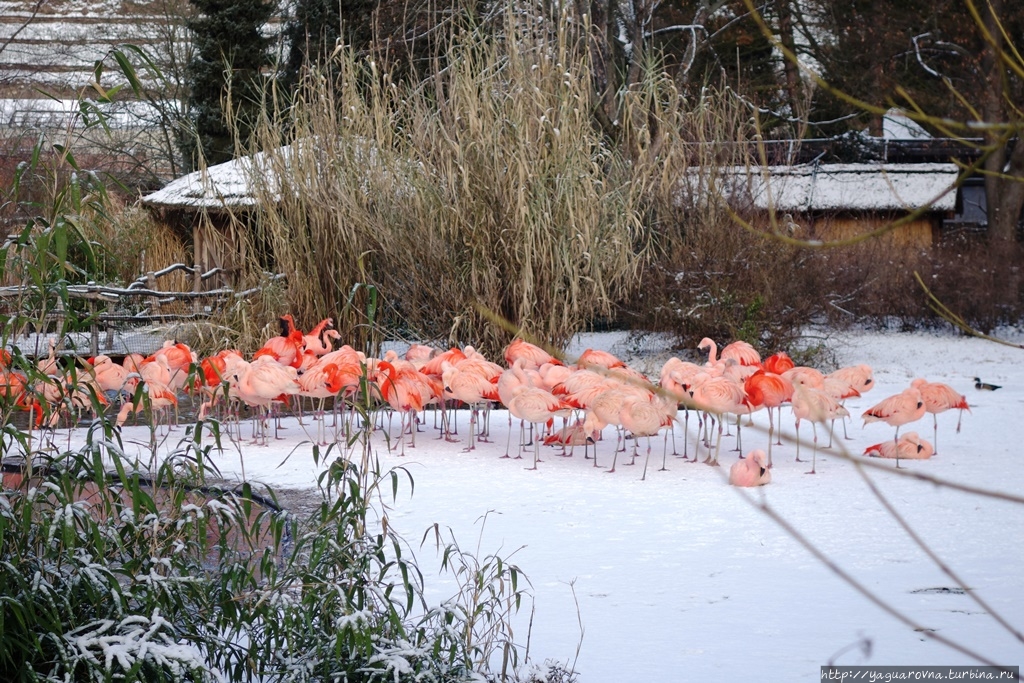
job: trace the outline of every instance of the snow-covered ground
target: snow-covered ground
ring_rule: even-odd
[[[846,441],[838,424],[835,446],[818,452],[817,474],[807,475],[808,464],[795,462],[791,411],[783,411],[784,445],[774,449],[773,483],[758,490],[738,490],[725,483],[734,439],[726,438],[720,468],[685,462],[669,453],[666,472],[661,470],[662,440],[655,439],[647,480],[641,481],[643,462],[607,473],[614,436],[610,427],[599,447],[600,469],[579,453],[567,459],[546,448],[538,471],[526,469],[533,461],[503,459],[508,425],[506,412],[491,413],[492,441],[465,453],[464,444],[439,440],[428,424],[404,457],[378,449],[383,466],[405,466],[415,479],[415,494],[402,490],[388,518],[416,551],[426,578],[428,598],[440,601],[456,591],[453,578],[438,575],[440,560],[432,546],[418,547],[423,534],[433,523],[451,529],[463,548],[474,549],[481,534],[481,551],[510,555],[529,577],[533,595],[516,624],[532,661],[554,660],[577,670],[583,683],[611,681],[732,680],[753,673],[761,680],[817,680],[821,664],[944,665],[976,663],[970,656],[933,640],[942,637],[1000,665],[1019,665],[1024,659],[1024,642],[995,621],[992,610],[1021,630],[1024,622],[1024,504],[950,489],[915,477],[919,475],[1013,496],[1024,495],[1021,413],[1024,402],[1024,350],[959,336],[918,333],[846,333],[833,338],[839,364],[869,363],[875,368],[876,389],[846,404],[852,415]],[[858,469],[865,447],[893,437],[893,429],[879,422],[862,427],[861,412],[909,385],[916,376],[948,383],[966,395],[972,408],[956,434],[956,412],[939,415],[937,455],[928,461],[903,461],[903,474],[895,473],[892,461],[869,460],[880,468]],[[217,464],[227,476],[246,476],[281,489],[312,488],[317,472],[303,427],[289,422],[282,441],[224,451]],[[966,591],[923,552],[869,488],[869,481],[965,586]],[[801,543],[811,543],[833,566],[915,625],[904,624],[860,593]],[[630,355],[613,334],[580,338],[571,352],[592,346]],[[765,414],[743,431],[744,450],[767,445]],[[931,415],[909,427],[932,440]],[[996,392],[975,390],[973,377],[1004,386]],[[148,443],[148,429],[127,428],[126,438]],[[758,507],[766,506],[801,536],[799,540]],[[839,456],[840,447],[855,455],[852,462]],[[676,429],[677,447],[682,450],[683,431]],[[696,420],[690,419],[691,454]]]

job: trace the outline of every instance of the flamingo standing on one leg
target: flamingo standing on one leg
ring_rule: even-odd
[[[531,469],[536,470],[539,463],[540,425],[550,422],[556,414],[568,415],[573,408],[546,390],[536,387],[527,387],[514,396],[506,406],[512,415],[536,426],[536,433],[533,440],[534,448],[534,463]]]
[[[711,455],[710,440],[708,444],[708,456],[703,462],[717,467],[723,429],[723,421],[726,413],[738,415],[749,411],[750,404],[742,383],[727,376],[712,376],[706,374],[696,376],[691,386],[691,398],[699,410],[715,416],[718,422],[718,434],[715,446],[714,456]]]
[[[857,364],[840,368],[825,377],[827,388],[825,389],[842,403],[847,398],[862,395],[872,389],[875,385],[872,366],[865,364]],[[849,439],[846,429],[846,424],[844,420],[843,425],[845,439]],[[830,447],[831,445],[831,430],[830,432]]]
[[[658,433],[662,428],[671,426],[672,422],[668,404],[662,401],[654,394],[650,398],[634,397],[627,401],[623,406],[619,416],[624,430],[633,435],[634,439],[634,454],[636,447],[636,443],[640,437],[647,437],[647,448],[644,465],[642,480],[645,480],[651,450],[650,437]]]
[[[926,409],[923,397],[919,389],[913,386],[898,394],[888,397],[866,411],[862,415],[865,427],[869,422],[882,421],[896,428],[894,441],[898,440],[899,429],[902,425],[919,420],[925,414]],[[895,466],[899,467],[899,458],[897,457]]]
[[[964,410],[970,411],[966,396],[958,392],[952,387],[946,384],[935,382],[931,382],[920,378],[912,381],[911,386],[917,388],[921,393],[925,406],[926,412],[933,414],[933,437],[934,447],[937,453],[937,414],[951,409],[959,409],[959,414],[956,432],[959,433],[961,429],[962,414]]]
[[[796,461],[800,462],[799,453],[800,442],[799,435],[800,420],[807,420],[812,423],[813,443],[812,468],[808,473],[812,474],[816,473],[816,454],[818,441],[816,431],[816,424],[828,422],[832,420],[849,416],[849,412],[835,399],[822,390],[803,386],[795,386],[792,401],[792,409],[796,419],[797,449]]]
[[[683,458],[688,461],[688,443],[687,438],[690,401],[689,387],[695,376],[704,370],[698,365],[691,362],[683,361],[676,357],[672,357],[662,366],[659,384],[684,412],[683,432],[684,448]],[[674,446],[674,456],[678,454]]]

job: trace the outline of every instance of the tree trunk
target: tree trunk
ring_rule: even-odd
[[[792,117],[802,117],[804,106],[799,67],[796,61],[796,46],[793,28],[793,18],[790,0],[776,0],[776,9],[778,14],[780,43],[793,58],[785,57],[783,61],[785,72],[787,93]]]
[[[985,132],[986,143],[992,151],[984,163],[989,242],[995,246],[1016,240],[1016,231],[1024,203],[1024,181],[1019,179],[1024,176],[1024,143],[1019,138],[1008,148],[1005,131],[989,129]],[[1004,49],[1003,33],[997,18],[1003,16],[1003,0],[990,0],[987,8],[982,7],[984,27],[989,35],[982,58],[982,71],[988,85],[983,96],[982,115],[986,123],[993,124],[1006,123],[1010,118],[1005,103],[1005,96],[1008,91],[1006,71],[999,55]]]

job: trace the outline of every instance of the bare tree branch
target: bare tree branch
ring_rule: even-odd
[[[0,53],[2,53],[27,26],[30,25],[40,11],[41,7],[45,0],[38,0],[31,11],[29,17],[2,43],[0,43]]]

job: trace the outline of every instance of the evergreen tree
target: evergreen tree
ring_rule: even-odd
[[[190,0],[200,13],[187,23],[193,37],[196,54],[188,66],[187,72],[190,89],[189,108],[196,135],[185,155],[195,166],[200,149],[208,164],[221,163],[234,157],[235,139],[224,105],[229,103],[234,115],[235,131],[242,143],[247,142],[260,109],[264,69],[271,65],[269,50],[271,40],[262,30],[273,14],[276,6],[269,0]]]
[[[303,67],[307,61],[311,64],[322,64],[333,52],[341,37],[341,0],[297,0],[293,15],[286,24],[284,34],[289,46],[288,58],[283,76],[284,90],[289,91],[293,90],[298,81]]]

